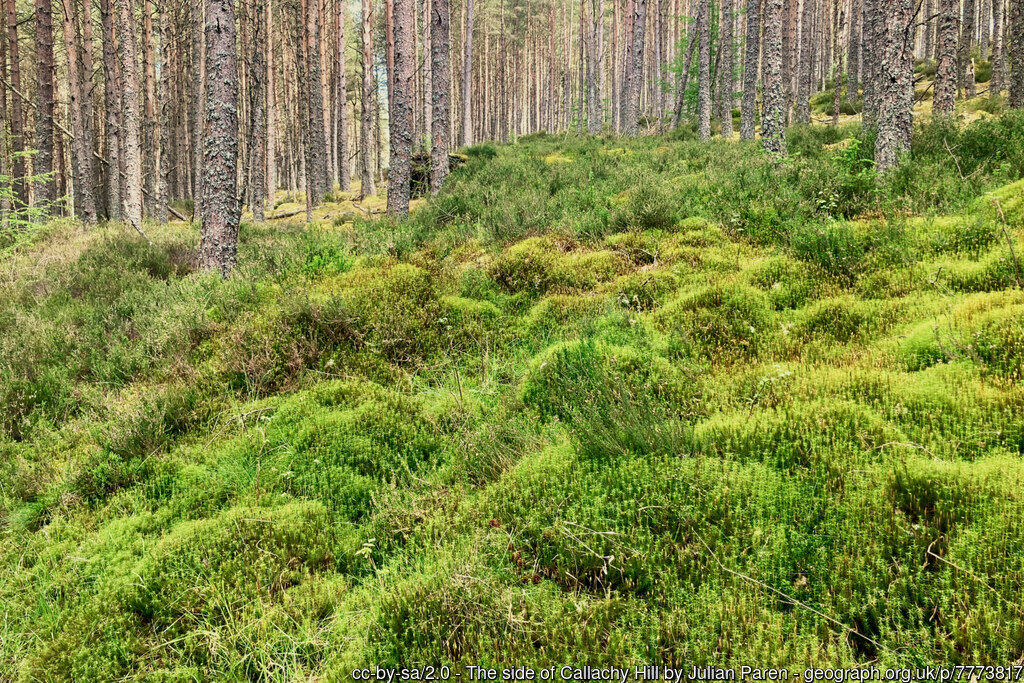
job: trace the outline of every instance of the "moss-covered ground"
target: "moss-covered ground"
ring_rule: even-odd
[[[934,123],[916,130],[912,155],[889,177],[875,176],[857,126],[790,129],[791,159],[776,167],[753,142],[697,143],[687,132],[639,140],[535,136],[509,146],[476,146],[442,191],[400,223],[328,202],[310,227],[284,220],[242,225],[239,268],[227,281],[192,272],[198,230],[186,224],[147,225],[154,247],[122,228],[50,224],[6,244],[0,269],[0,679],[30,681],[348,680],[353,667],[367,665],[714,664],[888,666],[1019,663],[1024,651],[1024,272],[1024,117],[1007,113],[962,126]]]

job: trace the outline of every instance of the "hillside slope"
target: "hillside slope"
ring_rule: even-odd
[[[0,297],[0,678],[15,680],[346,680],[355,665],[750,664],[783,666],[1019,662],[1024,650],[1024,296],[1019,259],[1024,251],[1024,117],[1008,114],[957,128],[935,124],[917,130],[913,156],[887,178],[875,177],[856,127],[790,129],[791,160],[776,168],[753,143],[534,136],[507,147],[476,146],[442,192],[402,223],[353,217],[341,208],[312,228],[282,222],[243,225],[238,273],[226,282],[191,272],[197,231],[183,224],[149,228],[155,247],[114,226],[88,231],[67,223],[47,227],[3,255]]]

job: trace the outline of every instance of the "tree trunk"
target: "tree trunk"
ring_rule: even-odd
[[[952,115],[955,104],[957,88],[956,59],[958,37],[959,11],[959,0],[939,0],[938,55],[937,67],[935,79],[932,110],[934,115]]]
[[[35,16],[36,22],[35,39],[37,63],[37,89],[38,97],[36,131],[36,143],[37,153],[34,158],[34,173],[36,177],[34,201],[37,207],[49,213],[56,196],[55,191],[53,154],[54,146],[54,71],[53,34],[51,0],[35,0]]]
[[[626,115],[623,127],[626,135],[634,136],[638,134],[641,91],[644,77],[645,40],[646,26],[647,0],[632,0],[633,12],[631,23],[631,53],[632,63],[626,65],[629,70],[628,97],[625,103],[626,109]]]
[[[193,95],[192,99],[193,133],[192,143],[193,215],[202,216],[203,142],[205,123],[205,83],[205,42],[204,38],[205,24],[205,0],[191,0],[192,18],[192,41]]]
[[[835,35],[834,47],[833,88],[833,107],[832,126],[838,126],[841,105],[842,75],[842,52],[839,38],[842,34],[844,27],[844,12],[839,8],[839,4],[837,1],[833,12],[837,15],[834,23]]]
[[[63,32],[68,65],[70,102],[69,109],[72,124],[75,179],[76,190],[75,195],[75,211],[78,217],[87,224],[96,223],[96,206],[94,198],[92,152],[86,131],[86,121],[83,110],[82,103],[88,92],[83,86],[84,78],[81,74],[75,28],[76,12],[71,0],[62,0],[63,16]]]
[[[1009,24],[1010,50],[1011,61],[1013,66],[1011,73],[1009,88],[1009,103],[1011,107],[1017,109],[1024,108],[1024,0],[1010,0],[1011,6],[1011,19]]]
[[[467,146],[472,144],[472,125],[471,106],[472,84],[472,54],[474,13],[473,0],[466,0],[466,37],[464,45],[462,80],[462,126],[461,145]]]
[[[710,17],[709,0],[699,0],[697,21],[699,34],[698,116],[698,136],[700,140],[705,141],[709,140],[711,135],[711,112],[710,69]]]
[[[372,0],[361,0],[362,14],[361,22],[362,56],[362,82],[360,144],[361,176],[360,196],[364,198],[377,194],[373,176],[373,165],[371,159],[373,143],[372,133],[374,122],[374,95],[375,81],[373,71],[372,14]]]
[[[390,215],[405,216],[409,212],[411,167],[410,162],[413,134],[412,130],[414,110],[413,93],[416,56],[413,38],[413,0],[385,0],[394,3],[393,8],[395,20],[394,29],[394,85],[389,110],[390,148],[390,161],[387,194],[387,210]]]
[[[172,167],[169,156],[171,145],[171,119],[170,115],[171,101],[170,93],[171,81],[172,45],[170,30],[170,0],[160,0],[160,27],[161,67],[159,89],[159,146],[157,153],[159,176],[155,201],[155,219],[161,223],[168,223],[169,182]]]
[[[989,90],[990,97],[1000,96],[1005,80],[1005,62],[1003,38],[1004,22],[1003,0],[993,0],[993,17],[992,66]]]
[[[109,164],[106,168],[107,181],[106,186],[107,216],[109,220],[122,220],[122,180],[120,176],[120,170],[122,158],[122,141],[121,118],[122,105],[120,87],[120,73],[114,27],[115,18],[112,0],[101,0],[101,15],[103,38],[104,82],[104,95],[106,122],[106,157]]]
[[[15,201],[15,208],[27,207],[29,203],[29,189],[26,178],[24,127],[24,117],[22,101],[19,96],[12,96],[11,101],[11,117],[10,121],[11,149],[13,157],[13,166],[12,188]],[[17,25],[16,0],[7,0],[6,5],[10,63],[10,84],[16,90],[21,91],[20,64]]]
[[[336,0],[336,23],[338,50],[336,58],[337,80],[336,106],[337,126],[337,160],[338,166],[337,173],[339,180],[340,189],[345,192],[351,191],[351,172],[349,144],[348,99],[346,76],[346,17],[344,0]]]
[[[879,46],[882,50],[878,75],[878,118],[875,151],[876,168],[881,174],[892,168],[898,163],[900,155],[909,149],[911,140],[913,107],[913,37],[914,7],[913,0],[881,0],[885,9],[883,36]]]
[[[762,143],[766,151],[778,157],[786,155],[785,132],[786,105],[783,84],[783,68],[782,39],[783,28],[782,13],[782,0],[765,0],[764,9],[763,76],[764,101],[762,111]]]
[[[720,29],[721,42],[720,87],[720,107],[721,129],[722,136],[726,138],[732,138],[733,134],[732,108],[733,92],[734,87],[733,82],[734,61],[733,56],[733,27],[732,0],[722,0],[722,17]]]
[[[806,124],[810,122],[809,100],[812,80],[812,53],[814,49],[813,36],[813,10],[814,4],[812,0],[803,0],[800,27],[800,45],[799,68],[795,120],[799,124]]]
[[[861,75],[862,32],[863,12],[863,0],[851,0],[850,21],[850,33],[847,51],[847,97],[852,102],[856,102],[859,98],[859,91]]]
[[[145,193],[144,198],[145,214],[151,218],[155,216],[156,208],[155,203],[157,192],[158,178],[160,171],[158,165],[159,151],[156,134],[157,126],[156,100],[155,51],[153,27],[153,0],[144,0],[143,5],[144,118],[143,131],[143,168]]]
[[[981,0],[980,13],[980,27],[979,56],[980,60],[985,61],[989,58],[989,45],[991,25],[991,0]]]
[[[119,45],[123,83],[122,87],[124,134],[125,179],[124,204],[123,210],[125,219],[139,231],[142,226],[142,164],[140,140],[139,81],[134,25],[131,13],[131,0],[117,0],[118,8],[120,41]],[[63,0],[69,4],[71,0]]]
[[[267,5],[266,0],[256,0],[251,17],[251,38],[252,44],[251,67],[249,78],[250,126],[250,157],[249,161],[250,181],[250,208],[256,221],[264,221],[266,198],[267,146],[266,141],[267,119],[266,113],[267,85],[266,81],[267,69],[264,46],[271,38],[265,33]]]
[[[449,161],[448,154],[450,127],[450,93],[449,88],[450,66],[449,60],[450,50],[450,29],[449,0],[432,0],[431,7],[432,38],[431,53],[433,78],[432,83],[432,148],[431,152],[432,158],[431,189],[433,193],[439,192],[449,171]]]
[[[306,148],[306,176],[307,192],[314,207],[319,205],[328,189],[326,132],[324,126],[324,107],[321,65],[319,55],[320,33],[318,3],[322,0],[304,0],[303,5],[305,11],[304,24],[304,50],[306,82],[308,141]]]
[[[877,123],[880,92],[880,50],[884,48],[881,34],[883,21],[882,9],[888,0],[864,0],[864,13],[862,59],[863,100],[862,125],[867,130],[873,130]]]
[[[963,0],[963,10],[959,40],[956,59],[958,95],[965,93],[967,89],[967,71],[971,56],[976,26],[975,15],[975,0]]]
[[[744,80],[741,107],[741,116],[740,137],[744,140],[753,140],[755,136],[755,129],[758,67],[760,54],[759,0],[747,0],[746,15]]]
[[[208,59],[206,71],[206,118],[203,155],[203,193],[202,232],[199,263],[203,270],[219,272],[225,278],[236,263],[240,208],[237,195],[238,117],[238,78],[234,0],[206,0],[205,46]]]

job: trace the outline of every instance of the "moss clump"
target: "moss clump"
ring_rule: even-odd
[[[876,319],[880,314],[878,310],[848,297],[820,301],[810,306],[803,314],[795,326],[794,331],[797,336],[805,340],[824,339],[844,343],[849,343],[863,336],[882,322]]]
[[[556,284],[562,287],[579,290],[592,289],[601,283],[609,282],[627,270],[629,264],[622,255],[616,252],[603,250],[586,252],[576,251],[563,255],[557,262],[555,271],[552,275]]]
[[[624,255],[635,265],[646,265],[657,261],[660,237],[660,231],[641,232],[637,231],[628,231],[610,235],[605,239],[604,244]]]
[[[613,286],[615,292],[616,300],[623,306],[636,311],[646,311],[653,310],[671,293],[675,291],[678,285],[678,281],[674,274],[667,270],[643,270],[625,275],[616,280]]]
[[[581,406],[604,391],[619,392],[623,401],[638,396],[652,397],[682,404],[691,392],[685,384],[683,375],[665,359],[630,347],[615,346],[589,340],[554,344],[534,358],[520,386],[520,396],[523,402],[545,416],[570,417],[575,406]]]
[[[755,289],[739,284],[712,285],[691,294],[683,295],[664,306],[656,315],[656,320],[661,329],[670,334],[670,349],[676,356],[697,356],[707,359],[718,359],[757,356],[776,332],[772,327],[772,317],[767,298]]]
[[[656,179],[641,179],[627,195],[624,201],[613,216],[612,225],[616,231],[633,230],[648,230],[657,229],[666,230],[672,228],[676,220],[677,206],[669,189]]]
[[[818,295],[822,288],[819,277],[815,277],[815,270],[784,256],[775,256],[762,261],[751,268],[748,276],[751,284],[766,293],[773,309],[782,310],[801,307]]]
[[[532,332],[548,331],[576,324],[583,320],[599,317],[608,307],[607,299],[602,296],[590,294],[554,294],[543,298],[528,311],[524,321],[526,328]]]
[[[537,237],[524,240],[511,246],[495,259],[490,268],[490,276],[501,286],[508,291],[515,292],[525,291],[539,293],[545,293],[555,282],[555,271],[561,251],[553,239],[546,237]]]

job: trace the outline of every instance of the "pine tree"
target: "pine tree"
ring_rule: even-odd
[[[876,169],[882,174],[896,165],[901,154],[909,149],[911,140],[913,107],[913,39],[914,5],[913,0],[882,0],[881,4],[884,9],[884,19],[882,39],[879,43],[882,53],[879,60],[878,82],[878,113],[875,158]]]
[[[48,211],[56,196],[56,188],[53,175],[54,125],[54,63],[51,0],[35,0],[36,31],[35,36],[37,67],[37,89],[38,97],[35,144],[37,152],[34,158],[34,174],[38,179],[35,185],[35,204]]]
[[[752,140],[755,136],[758,69],[760,54],[760,13],[759,0],[747,0],[746,11],[745,51],[741,113],[740,137],[744,140]]]
[[[935,115],[951,115],[954,111],[957,87],[956,58],[958,37],[959,11],[959,0],[939,0],[939,12],[937,62],[932,109]]]
[[[394,82],[389,103],[390,161],[387,194],[387,210],[390,215],[404,216],[408,214],[410,197],[410,161],[413,133],[413,92],[416,55],[413,38],[413,0],[384,0],[392,3],[395,20],[393,35],[394,69]]]
[[[225,278],[236,263],[240,208],[237,193],[236,165],[238,157],[238,70],[236,48],[236,33],[234,0],[205,0],[206,93],[207,103],[203,155],[203,188],[202,235],[198,265],[204,270],[217,271]]]
[[[762,142],[766,151],[778,157],[786,155],[785,130],[786,102],[783,88],[782,11],[782,0],[764,0],[763,74],[762,78],[764,93],[762,117]]]
[[[431,191],[436,194],[440,190],[449,170],[448,143],[451,128],[449,80],[450,76],[450,23],[449,0],[431,0],[431,38],[432,86],[431,159]]]
[[[699,37],[698,114],[698,136],[700,140],[705,141],[709,140],[711,135],[711,123],[710,54],[710,33],[709,0],[698,0],[699,5],[697,21]]]

